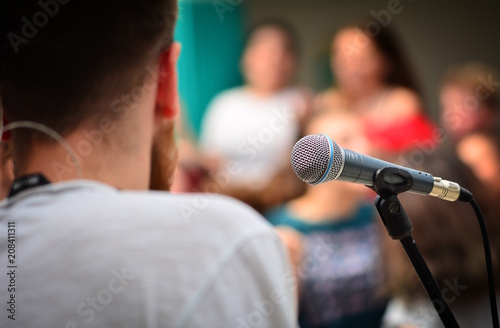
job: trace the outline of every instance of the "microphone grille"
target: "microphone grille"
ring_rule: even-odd
[[[298,178],[304,182],[311,184],[315,184],[321,182],[326,182],[335,179],[342,168],[342,152],[340,147],[327,136],[322,134],[315,134],[303,137],[295,144],[292,150],[291,161],[292,167]],[[330,141],[332,145],[333,156],[330,164]],[[324,175],[325,179],[321,179]]]

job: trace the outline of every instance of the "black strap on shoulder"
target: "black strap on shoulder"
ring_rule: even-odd
[[[14,180],[9,193],[7,197],[11,197],[27,189],[45,185],[50,184],[50,181],[44,176],[40,173],[35,173],[37,174],[32,174],[20,177]]]

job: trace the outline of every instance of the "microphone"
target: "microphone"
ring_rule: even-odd
[[[429,195],[449,201],[467,201],[471,193],[454,182],[435,177],[428,173],[401,166],[368,156],[357,153],[351,150],[342,148],[324,134],[314,134],[303,137],[294,145],[291,156],[291,163],[294,171],[300,180],[309,184],[314,185],[334,180],[353,182],[373,187],[375,176],[378,170],[384,168],[396,168],[405,170],[412,176],[414,183],[409,192],[424,195]],[[403,182],[394,177],[394,183]]]

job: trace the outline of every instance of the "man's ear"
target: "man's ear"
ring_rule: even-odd
[[[177,62],[181,48],[180,43],[173,42],[170,47],[161,54],[159,61],[158,88],[157,91],[155,113],[155,123],[161,123],[162,119],[173,120],[175,119],[180,109],[177,85]]]

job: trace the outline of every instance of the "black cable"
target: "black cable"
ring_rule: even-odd
[[[473,208],[478,220],[480,226],[483,242],[486,264],[488,278],[489,290],[490,303],[493,325],[494,328],[500,328],[496,298],[494,283],[493,269],[492,262],[490,245],[488,236],[486,226],[482,212],[474,197],[467,201],[470,203]]]

